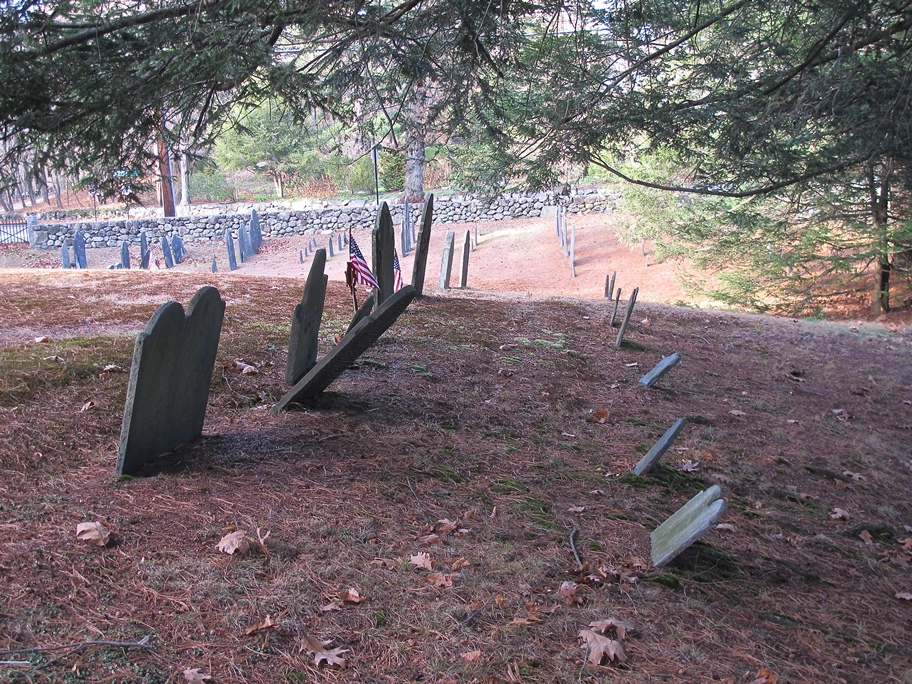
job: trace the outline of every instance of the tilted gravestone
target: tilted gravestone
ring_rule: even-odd
[[[174,261],[177,265],[182,262],[187,254],[182,238],[179,235],[175,234],[171,236],[171,248]]]
[[[86,245],[84,233],[78,229],[74,234],[73,245],[73,252],[74,260],[78,268],[83,269],[87,269],[86,249]]]
[[[451,274],[453,258],[455,234],[453,230],[446,233],[439,280],[439,289],[444,290],[449,289],[449,285]]]
[[[682,356],[678,351],[664,358],[651,370],[640,379],[639,383],[647,388],[651,387],[665,374],[675,366],[682,360]]]
[[[250,234],[252,253],[254,254],[258,253],[262,243],[262,233],[258,214],[254,208],[251,212],[251,218],[249,226],[249,236]]]
[[[695,542],[719,519],[726,508],[726,501],[720,498],[722,493],[717,484],[697,494],[650,534],[652,563],[655,568],[662,567]]]
[[[138,335],[135,343],[115,474],[133,474],[152,459],[193,439],[201,434],[225,308],[225,304],[215,287],[205,286],[198,291],[189,303],[186,313],[178,302],[169,302],[159,307],[149,321],[144,331]]]
[[[416,296],[422,297],[432,227],[433,215],[433,194],[429,193],[425,199],[420,221],[421,225],[416,241],[415,260],[414,258],[412,284],[416,291]]]
[[[287,408],[290,404],[299,402],[318,396],[378,339],[397,319],[417,295],[413,286],[405,286],[390,297],[371,315],[363,319],[286,394],[272,409],[272,413],[277,413]]]
[[[226,229],[225,234],[226,243],[229,266],[229,271],[233,271],[238,268],[233,236],[230,229]]]
[[[161,236],[160,242],[162,253],[165,265],[167,269],[173,268],[174,264],[173,257],[168,240],[165,236]]]
[[[642,476],[648,473],[667,451],[680,433],[686,425],[686,419],[680,417],[663,435],[642,459],[638,462],[633,471],[635,475]]]
[[[62,265],[64,269],[70,269],[74,266],[70,258],[69,249],[64,242],[61,249],[61,253]]]
[[[467,281],[469,262],[469,257],[471,249],[471,234],[469,230],[466,230],[464,239],[462,255],[462,264],[459,287],[464,290],[467,286]]]
[[[129,245],[127,241],[121,241],[120,258],[120,264],[122,268],[127,269],[131,268],[130,256],[129,251]]]
[[[636,301],[638,293],[638,288],[634,288],[628,301],[627,308],[616,339],[615,346],[616,349],[620,349],[622,345],[624,335],[629,324]]]
[[[613,327],[618,309],[622,290],[619,287],[616,292],[615,297],[612,313],[609,322],[609,327]]]
[[[324,273],[327,253],[321,249],[316,252],[306,281],[301,303],[297,304],[294,310],[289,342],[285,378],[286,382],[293,385],[299,380],[315,365],[318,347],[318,335],[324,307],[328,277]]]
[[[395,251],[393,221],[387,203],[383,202],[378,210],[372,235],[372,269],[378,284],[377,305],[382,305],[395,291],[394,265],[394,257]]]
[[[357,310],[351,322],[348,327],[346,332],[350,332],[359,322],[370,315],[376,304],[376,290],[371,293]]]

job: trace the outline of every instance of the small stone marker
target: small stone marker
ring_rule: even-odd
[[[83,269],[87,269],[86,250],[86,245],[84,233],[78,229],[74,234],[73,245],[73,252],[74,260],[78,268]]]
[[[291,404],[318,396],[336,379],[393,324],[415,297],[415,289],[411,286],[405,286],[385,301],[376,312],[362,320],[277,403],[272,409],[272,413],[277,413],[285,409]]]
[[[187,254],[182,238],[177,234],[173,234],[171,238],[171,245],[172,255],[175,263],[178,264],[182,262]]]
[[[340,254],[343,250],[343,242],[342,233],[338,233],[340,234],[337,234],[337,247]]]
[[[121,246],[120,263],[122,268],[127,269],[131,268],[130,256],[129,251],[129,245],[127,241],[122,241]]]
[[[675,422],[637,464],[633,471],[637,476],[642,476],[649,472],[670,447],[673,443],[686,424],[686,419],[679,417]]]
[[[352,320],[347,329],[346,333],[350,332],[360,321],[370,315],[376,304],[376,290],[374,290],[365,300],[356,312]]]
[[[233,236],[230,229],[226,229],[225,234],[226,243],[229,266],[229,271],[233,271],[238,268]]]
[[[605,298],[609,300],[613,298],[614,287],[616,275],[616,270],[609,275],[606,275],[605,286]]]
[[[387,202],[383,202],[378,210],[372,235],[372,269],[378,284],[377,305],[381,305],[393,294],[395,285],[394,272],[395,239],[392,219]]]
[[[453,230],[446,233],[439,280],[439,289],[446,290],[450,287],[449,283],[451,275],[454,247],[454,243],[455,235]]]
[[[299,250],[299,263],[303,264],[304,262],[304,250]]]
[[[676,352],[664,358],[651,370],[640,379],[640,384],[648,388],[653,386],[661,377],[682,360],[680,352]]]
[[[213,273],[217,273],[217,261],[215,257],[212,258],[211,267],[211,272]]]
[[[462,255],[462,264],[459,287],[464,290],[467,286],[467,281],[469,262],[469,256],[471,249],[471,234],[469,230],[466,230],[464,239]]]
[[[131,368],[115,474],[133,474],[152,459],[189,441],[201,434],[224,313],[225,304],[215,287],[205,286],[199,290],[189,303],[186,313],[179,303],[171,301],[158,308],[136,340]]]
[[[657,568],[666,564],[696,541],[719,519],[726,508],[726,501],[720,498],[722,493],[717,484],[697,494],[650,534],[652,565]]]
[[[576,278],[575,263],[575,222],[571,227],[571,234],[569,252],[569,258],[571,269],[571,273],[572,277]]]
[[[613,327],[615,322],[616,315],[619,307],[619,303],[621,295],[621,288],[618,288],[615,297],[612,313],[609,322],[609,327]]]
[[[248,228],[246,223],[241,225],[238,231],[238,245],[242,264],[253,255],[252,247]]]
[[[143,254],[149,250],[148,240],[147,235],[145,231],[140,233],[140,253]]]
[[[474,243],[473,250],[478,247],[479,241],[479,228],[477,222],[474,226]]]
[[[262,234],[258,215],[255,209],[251,210],[251,218],[249,226],[249,233],[251,240],[252,253],[254,254],[258,253],[262,243]]]
[[[328,252],[328,256],[331,258],[335,256],[334,251],[332,235],[330,235],[327,245]]]
[[[286,382],[293,385],[299,380],[315,365],[318,346],[318,335],[324,307],[328,277],[324,274],[326,259],[326,251],[321,249],[316,252],[307,278],[301,302],[294,309],[289,342],[285,378]]]
[[[69,249],[65,242],[62,246],[61,253],[62,265],[64,269],[69,269],[73,268],[73,264],[70,258]]]
[[[621,324],[615,344],[615,349],[620,349],[623,342],[623,338],[629,323],[635,305],[638,292],[638,288],[634,288],[628,301],[627,306],[623,320]]]
[[[160,241],[164,262],[167,269],[173,268],[174,264],[173,257],[167,237],[162,236]]]
[[[420,221],[421,225],[415,243],[416,251],[413,266],[413,272],[412,283],[416,291],[416,297],[422,297],[425,279],[426,267],[433,220],[433,194],[429,193],[425,198]]]
[[[151,249],[145,249],[141,254],[140,268],[146,270],[150,269],[151,253]]]

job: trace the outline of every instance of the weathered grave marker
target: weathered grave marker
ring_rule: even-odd
[[[575,263],[575,240],[576,242],[575,233],[575,223],[570,226],[571,232],[569,254],[569,258],[571,269],[571,273],[572,277],[576,278]]]
[[[161,236],[160,242],[162,253],[165,265],[167,269],[173,268],[174,264],[173,257],[170,246],[168,240],[165,236]]]
[[[606,275],[605,286],[605,298],[609,300],[613,298],[614,287],[616,275],[616,270],[609,275]]]
[[[182,238],[177,234],[173,234],[171,237],[171,245],[172,255],[175,263],[178,264],[182,262],[187,254]]]
[[[464,290],[467,286],[467,281],[469,262],[469,256],[471,249],[471,234],[469,230],[466,230],[464,239],[462,255],[462,264],[459,287]]]
[[[129,269],[131,268],[130,256],[129,251],[129,245],[127,241],[121,241],[120,258],[120,263],[122,268]]]
[[[332,234],[330,234],[327,245],[328,252],[328,256],[331,258],[335,256],[334,251]]]
[[[686,419],[679,417],[675,422],[637,464],[633,471],[637,476],[642,476],[648,473],[667,451],[680,433],[686,425]]]
[[[146,270],[150,268],[151,256],[152,252],[151,249],[147,249],[142,251],[141,255],[140,268]]]
[[[616,315],[619,307],[619,303],[621,295],[621,288],[618,288],[616,292],[612,313],[609,322],[609,327],[613,327],[615,322]]]
[[[318,347],[318,334],[324,307],[328,278],[325,274],[326,252],[321,249],[316,252],[307,278],[301,302],[294,309],[288,349],[288,354],[285,375],[285,381],[293,386],[299,380],[315,365]]]
[[[359,322],[370,315],[376,304],[376,290],[374,290],[365,300],[358,309],[355,314],[346,331],[346,333],[351,331]]]
[[[258,253],[262,243],[262,232],[258,215],[255,209],[251,209],[251,218],[249,226],[249,233],[251,240],[252,253],[254,254]]]
[[[64,243],[61,249],[61,253],[62,265],[64,269],[69,269],[73,268],[73,264],[70,258],[69,250],[68,246]]]
[[[215,257],[212,258],[211,267],[211,272],[213,273],[217,273],[217,261]]]
[[[337,247],[340,254],[343,250],[343,242],[342,233],[338,233],[337,236]]]
[[[140,269],[149,269],[151,254],[149,247],[147,235],[145,231],[140,233]]]
[[[615,349],[620,349],[622,345],[624,336],[632,315],[638,293],[638,288],[634,288],[628,301],[627,306],[623,320],[620,326],[615,345]]]
[[[362,320],[325,356],[273,407],[272,412],[277,413],[285,409],[291,404],[318,396],[336,379],[393,324],[417,294],[412,286],[405,286],[386,300],[373,314]]]
[[[426,267],[433,220],[433,194],[429,193],[425,198],[420,221],[421,225],[416,240],[416,251],[413,266],[413,272],[412,283],[416,291],[416,296],[421,297],[425,280]]]
[[[678,351],[664,358],[651,370],[640,379],[640,384],[647,388],[651,387],[665,374],[675,366],[682,360],[682,356]]]
[[[444,290],[449,289],[449,283],[451,275],[454,247],[454,242],[455,236],[454,231],[447,231],[445,238],[439,281],[439,289]]]
[[[474,228],[474,243],[473,250],[478,247],[479,241],[479,228],[477,223],[475,223]]]
[[[201,434],[224,313],[225,304],[215,287],[205,286],[198,291],[189,303],[186,313],[179,303],[172,301],[159,307],[149,321],[144,331],[138,335],[135,343],[115,474],[133,474],[152,459],[189,441]]]
[[[238,230],[238,244],[241,261],[242,263],[249,259],[253,254],[249,232],[247,224],[242,223]]]
[[[233,271],[238,268],[233,236],[230,229],[226,229],[225,234],[226,243],[229,266],[229,271]]]
[[[372,235],[372,269],[378,284],[377,301],[378,307],[395,292],[394,261],[395,249],[393,223],[389,208],[386,202],[382,202],[378,210]]]
[[[726,508],[726,501],[720,498],[722,493],[717,484],[697,494],[650,534],[652,565],[657,568],[665,565],[695,542],[719,519]]]
[[[87,269],[86,249],[86,245],[84,233],[80,230],[77,230],[74,235],[73,244],[73,252],[74,260],[79,269]]]

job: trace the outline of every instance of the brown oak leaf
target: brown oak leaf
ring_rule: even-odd
[[[594,630],[603,634],[612,628],[614,628],[618,638],[622,640],[624,639],[628,631],[633,631],[634,627],[631,623],[613,618],[606,619],[592,622],[588,625]]]
[[[462,569],[470,565],[469,561],[464,557],[458,559],[451,564],[451,568],[454,572]]]
[[[187,684],[205,684],[205,682],[211,679],[211,676],[200,673],[200,668],[188,669],[184,669],[182,673]]]
[[[257,632],[276,627],[279,623],[277,621],[272,619],[268,614],[264,619],[252,625],[245,630],[245,635],[251,635]]]
[[[76,535],[77,539],[91,543],[103,547],[109,543],[111,534],[100,522],[84,522],[77,525]]]
[[[428,570],[432,570],[432,563],[430,555],[424,552],[420,552],[409,557],[409,562],[416,567]]]
[[[329,666],[337,665],[341,667],[346,667],[346,659],[339,657],[342,653],[348,652],[348,649],[340,649],[342,648],[330,649],[325,648],[332,642],[328,641],[322,641],[311,636],[305,635],[299,648],[299,652],[305,650],[314,656],[315,665],[319,667],[324,662]]]
[[[438,587],[451,587],[453,584],[451,577],[442,573],[434,572],[427,575],[428,581]]]
[[[479,650],[475,650],[461,654],[461,658],[466,661],[472,663],[477,662],[480,658],[483,653]]]
[[[600,665],[603,659],[607,658],[610,663],[616,660],[619,662],[625,662],[626,658],[621,642],[616,640],[610,639],[591,630],[581,630],[578,635],[586,642],[585,646],[588,650],[588,660],[593,665]]]
[[[251,549],[250,542],[251,541],[243,530],[238,530],[223,536],[216,546],[218,550],[230,555],[237,553],[240,555],[245,555],[249,553]]]
[[[560,587],[558,591],[558,595],[566,605],[575,605],[583,603],[583,598],[577,594],[579,586],[576,582],[566,581],[561,583]]]

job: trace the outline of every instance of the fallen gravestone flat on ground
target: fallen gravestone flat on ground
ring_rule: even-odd
[[[385,301],[373,314],[363,319],[286,394],[272,409],[272,413],[277,413],[287,408],[291,404],[300,402],[318,396],[378,339],[399,318],[417,294],[412,286],[405,286]]]
[[[682,357],[678,351],[664,358],[651,370],[640,379],[640,384],[647,388],[651,387],[664,375],[681,361]]]
[[[326,251],[321,249],[315,253],[306,282],[301,303],[295,306],[291,327],[285,376],[285,381],[294,386],[316,363],[319,330],[324,307],[328,278],[324,273],[326,260]]]
[[[647,474],[667,451],[673,443],[686,424],[686,419],[680,418],[670,427],[642,459],[638,462],[633,471],[635,475],[642,476]]]
[[[665,565],[699,539],[719,518],[726,509],[726,502],[721,497],[721,489],[717,484],[697,494],[650,534],[652,565],[657,568]]]
[[[154,458],[195,438],[201,434],[224,313],[225,304],[216,288],[207,285],[198,291],[189,303],[186,312],[178,302],[171,301],[158,308],[135,342],[115,474],[133,474]]]

